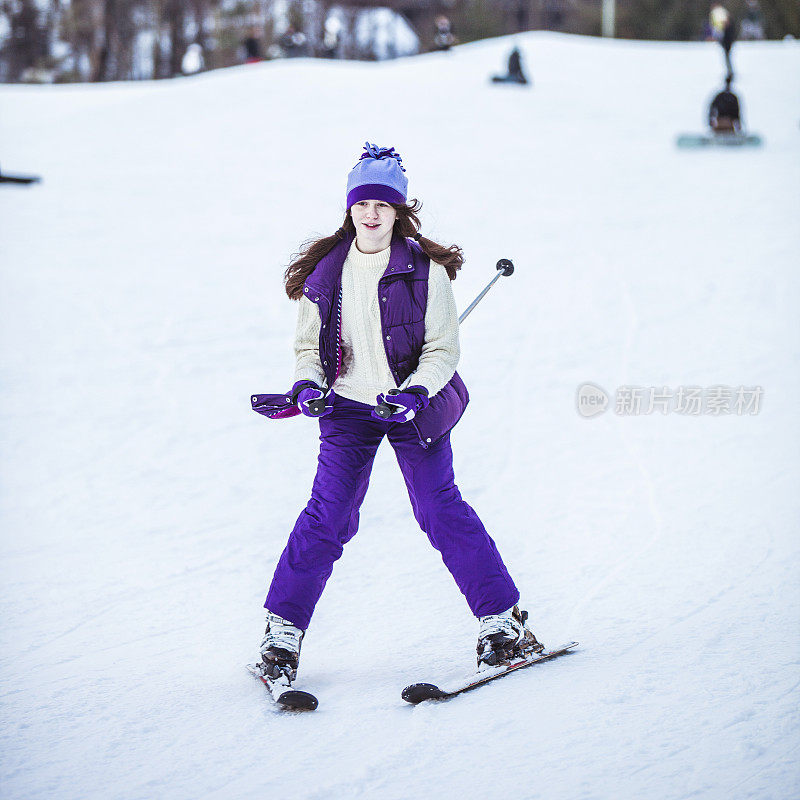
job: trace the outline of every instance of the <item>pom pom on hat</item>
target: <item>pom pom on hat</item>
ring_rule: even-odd
[[[392,158],[396,159],[403,172],[407,171],[402,166],[402,157],[395,151],[394,147],[385,148],[366,142],[364,148],[364,153],[361,153],[360,160],[371,158],[375,159],[388,158]]]
[[[362,200],[379,200],[390,203],[397,204],[406,202],[408,182],[400,155],[391,147],[385,148],[366,142],[364,152],[348,176],[347,189],[347,208]]]

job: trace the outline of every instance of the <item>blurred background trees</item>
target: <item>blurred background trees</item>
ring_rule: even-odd
[[[449,44],[530,30],[550,30],[600,36],[603,0],[354,0],[345,3],[330,0],[0,0],[0,81],[61,82],[163,78],[268,58],[305,56],[331,58],[384,59],[432,49],[446,49]],[[710,4],[693,0],[616,0],[615,36],[626,38],[691,40],[702,38]],[[789,0],[732,0],[723,3],[739,22],[758,6],[766,38],[800,37],[800,1]]]

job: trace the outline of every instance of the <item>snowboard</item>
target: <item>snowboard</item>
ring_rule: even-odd
[[[731,133],[727,134],[683,134],[678,137],[676,143],[679,149],[693,149],[713,147],[757,147],[762,145],[763,141],[760,136],[753,134],[742,134]]]
[[[578,642],[570,642],[554,649],[528,655],[508,663],[476,672],[459,681],[441,686],[428,683],[421,683],[413,684],[405,688],[402,693],[402,698],[407,702],[415,705],[426,700],[441,700],[448,699],[488,683],[516,671],[557,657],[568,653],[578,646]]]
[[[302,690],[294,689],[286,677],[275,679],[270,678],[265,675],[260,664],[247,664],[247,671],[258,679],[266,686],[277,705],[282,709],[296,711],[314,711],[318,706],[318,699],[312,694]]]
[[[514,76],[501,76],[495,75],[490,78],[490,82],[494,84],[528,85],[529,81],[525,78],[520,79]]]

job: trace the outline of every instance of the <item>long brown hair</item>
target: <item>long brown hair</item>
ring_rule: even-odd
[[[415,199],[403,204],[391,204],[398,213],[394,226],[394,232],[401,236],[415,238],[425,254],[433,261],[444,266],[451,281],[455,279],[464,262],[464,254],[460,247],[455,244],[445,247],[423,236],[419,236],[420,222],[418,214],[423,204]],[[355,234],[355,227],[348,209],[342,227],[332,235],[306,242],[302,250],[296,254],[287,268],[284,276],[286,291],[290,299],[299,300],[303,293],[303,284],[321,259],[331,251],[336,244],[350,234]]]

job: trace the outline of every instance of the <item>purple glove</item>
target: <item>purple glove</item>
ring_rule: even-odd
[[[379,394],[376,399],[378,407],[389,406],[393,409],[391,415],[387,416],[378,413],[378,408],[374,409],[371,414],[373,418],[397,422],[407,422],[413,419],[416,414],[428,406],[430,402],[426,388],[419,386],[413,386],[402,390],[393,388],[386,393]]]
[[[320,417],[331,413],[333,409],[333,392],[326,394],[317,384],[311,381],[299,381],[292,387],[291,396],[293,402],[305,416],[314,417]],[[324,405],[313,402],[324,399]]]

